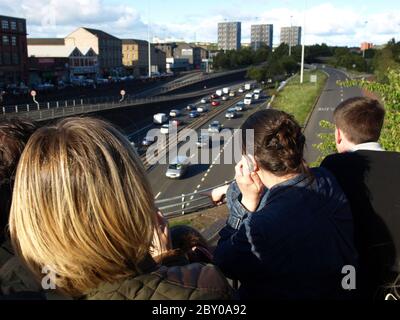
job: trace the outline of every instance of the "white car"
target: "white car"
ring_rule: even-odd
[[[169,116],[172,117],[177,117],[181,115],[181,114],[180,110],[174,109],[170,111]]]
[[[207,112],[209,110],[207,106],[205,105],[201,106],[198,106],[197,108],[197,112],[202,113]]]
[[[203,100],[202,98],[200,102],[203,104],[209,103],[210,101],[210,99],[208,98],[203,98]]]
[[[169,134],[170,126],[169,124],[165,124],[161,126],[160,131],[161,134]]]
[[[238,92],[240,93],[244,93],[244,88],[240,87],[242,88],[239,88]]]
[[[183,177],[188,168],[190,163],[188,158],[184,156],[177,156],[171,163],[168,167],[166,174],[167,179],[168,178],[175,179],[179,179]]]
[[[230,98],[226,95],[224,95],[222,98],[223,101],[226,101]]]

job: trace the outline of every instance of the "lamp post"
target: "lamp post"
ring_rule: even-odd
[[[148,0],[148,77],[151,78],[151,44],[150,33],[151,23],[150,19],[151,5],[151,0]]]
[[[307,0],[305,0],[305,4],[303,20],[303,30],[302,45],[302,49],[301,64],[300,83],[303,84],[304,80],[304,69],[305,51],[305,47],[306,21],[307,2]]]

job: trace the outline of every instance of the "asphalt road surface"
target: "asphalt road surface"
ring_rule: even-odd
[[[235,162],[233,161],[226,162],[231,159],[233,160],[234,139],[231,139],[232,135],[227,135],[226,143],[219,143],[209,148],[197,148],[195,153],[188,156],[192,159],[194,158],[200,160],[205,153],[209,160],[206,164],[192,164],[188,169],[184,177],[178,180],[174,180],[170,179],[165,176],[168,164],[159,164],[149,171],[148,175],[156,200],[166,199],[184,194],[194,193],[223,183],[233,179]],[[212,121],[219,121],[224,129],[238,129],[248,116],[260,109],[261,105],[265,102],[265,98],[253,103],[247,110],[239,113],[237,118],[231,119],[225,119],[225,111],[211,119],[197,131],[204,130],[204,133]],[[227,108],[223,105],[214,108]]]
[[[323,120],[333,121],[333,113],[335,109],[339,104],[347,99],[358,96],[362,96],[362,91],[358,88],[345,88],[338,85],[337,81],[342,81],[347,79],[347,76],[341,71],[328,67],[320,68],[327,73],[329,77],[325,87],[312,113],[308,123],[305,129],[306,142],[307,144],[305,152],[305,158],[308,163],[316,161],[319,156],[319,151],[312,146],[321,142],[317,134],[324,132],[324,130],[319,125],[320,121]]]

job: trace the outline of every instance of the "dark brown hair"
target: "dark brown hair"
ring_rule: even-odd
[[[173,249],[177,249],[181,251],[181,253],[185,255],[190,263],[199,262],[207,263],[211,263],[212,259],[212,255],[210,251],[210,248],[205,238],[195,229],[189,226],[185,225],[178,225],[170,228]],[[191,250],[196,246],[196,250]]]
[[[35,123],[29,120],[13,118],[14,119],[1,119],[0,122],[0,241],[4,241],[4,230],[8,222],[10,208],[11,204],[13,184],[15,178],[15,174],[19,159],[26,144],[30,137],[37,127]]]
[[[364,97],[355,97],[342,102],[336,109],[334,113],[334,120],[336,127],[343,131],[348,140],[356,144],[371,142],[376,142],[379,140],[384,121],[385,111],[382,105],[376,100]]]
[[[242,126],[243,149],[243,153],[246,153],[246,131],[250,129],[254,129],[254,155],[261,168],[266,170],[278,176],[284,176],[288,174],[301,173],[309,173],[308,167],[303,158],[305,142],[305,138],[299,125],[295,120],[293,116],[278,110],[269,109],[257,112],[250,116]]]

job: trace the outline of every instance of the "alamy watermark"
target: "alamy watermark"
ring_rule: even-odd
[[[203,129],[198,131],[191,129],[184,129],[178,132],[177,127],[172,125],[169,126],[168,134],[161,133],[159,129],[153,129],[148,132],[145,139],[152,142],[146,151],[145,158],[148,164],[152,165],[161,164],[167,164],[173,162],[175,159],[184,157],[189,159],[191,164],[234,164],[240,161],[243,153],[254,155],[254,129],[246,129],[244,133],[242,129],[223,129],[217,124],[207,129]]]

